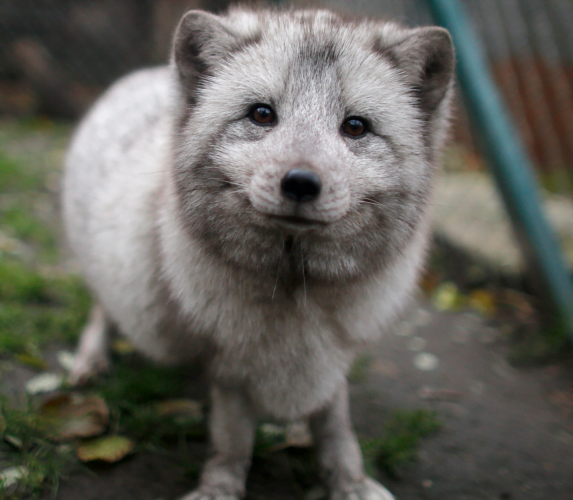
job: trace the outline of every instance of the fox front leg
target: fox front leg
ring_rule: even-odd
[[[70,374],[69,381],[71,385],[80,385],[108,370],[110,362],[109,357],[109,337],[110,323],[101,305],[97,304],[93,306],[88,322],[82,332],[76,357],[75,362]]]
[[[333,398],[327,406],[312,416],[310,420],[311,429],[314,441],[317,447],[318,457],[323,477],[330,492],[329,500],[395,500],[389,491],[377,482],[367,477],[364,472],[362,457],[358,443],[351,426],[349,414],[347,385],[345,381],[339,388]]]
[[[209,427],[212,452],[212,456],[206,463],[202,472],[198,489],[180,500],[240,500],[245,494],[245,481],[250,464],[256,426],[256,415],[248,398],[240,389],[223,387],[214,384],[211,391],[212,406],[209,418]]]

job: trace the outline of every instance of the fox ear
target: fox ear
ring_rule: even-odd
[[[240,43],[239,37],[231,32],[223,23],[223,19],[217,15],[197,10],[191,10],[186,13],[179,23],[174,36],[172,57],[179,75],[183,83],[194,86],[198,79],[209,74],[214,66],[227,55],[232,49]]]
[[[448,31],[439,27],[429,27],[412,30],[409,36],[398,42],[387,47],[380,47],[381,51],[390,58],[393,63],[398,66],[405,75],[416,95],[420,106],[425,115],[430,118],[442,101],[451,86],[453,80],[455,64],[455,53],[452,39]]]

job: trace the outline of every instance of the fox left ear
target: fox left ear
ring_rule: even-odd
[[[173,43],[172,58],[180,78],[189,91],[194,89],[201,78],[210,74],[215,66],[225,59],[232,52],[249,41],[256,38],[256,30],[252,33],[244,30],[233,29],[233,25],[229,23],[228,19],[206,12],[198,10],[191,10],[186,13],[181,20],[175,32]]]
[[[446,95],[452,84],[455,66],[455,52],[451,36],[446,29],[438,27],[428,27],[411,30],[409,35],[396,43],[386,47],[381,47],[377,49],[387,55],[394,64],[398,66],[412,86],[418,98],[420,107],[427,117],[431,117]]]
[[[176,30],[173,45],[173,58],[180,77],[186,83],[196,83],[198,77],[206,75],[217,60],[223,58],[225,53],[225,48],[231,46],[234,38],[228,29],[224,26],[220,17],[203,11],[192,10],[187,12],[181,20]]]

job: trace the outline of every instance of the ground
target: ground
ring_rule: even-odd
[[[511,322],[490,314],[492,291],[462,295],[451,283],[426,285],[433,293],[422,296],[390,333],[360,356],[350,376],[353,421],[366,455],[367,468],[401,500],[573,500],[573,369],[570,355],[555,356],[554,344],[541,364],[522,345],[516,346]],[[71,349],[90,302],[68,259],[62,260],[57,215],[57,175],[70,128],[37,121],[31,124],[3,123],[0,127],[0,290],[0,391],[8,397],[0,422],[0,475],[8,466],[26,463],[29,470],[43,473],[3,493],[26,498],[35,494],[41,498],[117,500],[174,500],[195,486],[198,468],[207,451],[201,415],[185,421],[158,413],[154,402],[202,401],[206,392],[198,374],[187,376],[144,365],[124,343],[116,343],[113,374],[83,392],[103,397],[109,410],[104,429],[110,435],[125,434],[136,443],[132,453],[110,464],[95,460],[79,467],[74,453],[84,440],[56,442],[47,438],[46,429],[36,426],[37,406],[50,395],[32,396],[35,407],[18,415],[12,410],[23,405],[25,384],[42,372],[62,373],[61,351]],[[266,427],[260,429],[256,454],[248,485],[248,499],[308,500],[324,498],[312,460],[312,448],[286,446],[295,442]],[[69,464],[53,465],[64,456]],[[527,315],[527,307],[521,304],[520,313]]]

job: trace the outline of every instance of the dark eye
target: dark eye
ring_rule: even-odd
[[[365,134],[367,130],[366,124],[364,120],[358,117],[350,117],[344,121],[342,125],[342,129],[343,133],[349,136],[354,137],[359,137]]]
[[[272,108],[266,105],[256,104],[251,110],[249,115],[252,121],[259,125],[266,125],[273,124],[276,120],[276,115]]]

